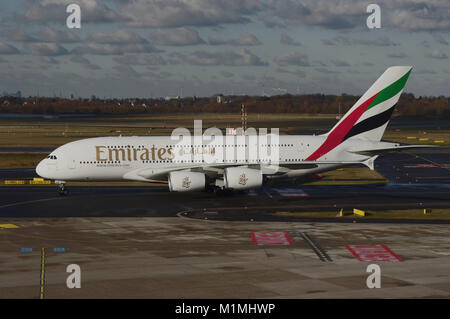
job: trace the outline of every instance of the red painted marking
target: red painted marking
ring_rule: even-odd
[[[346,248],[360,261],[397,261],[402,262],[403,260],[385,245],[347,245]]]
[[[253,241],[255,245],[292,245],[293,243],[291,239],[289,237],[287,233],[283,232],[251,232],[251,236]]]
[[[373,96],[360,105],[351,113],[341,121],[339,125],[332,131],[328,135],[324,143],[305,160],[310,161],[316,160],[327,153],[333,149],[341,143],[345,136],[354,125],[357,121],[370,105],[375,98],[378,94],[378,93]]]

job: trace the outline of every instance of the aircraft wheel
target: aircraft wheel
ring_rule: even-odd
[[[60,185],[62,186],[59,186],[58,192],[60,196],[67,196],[69,192],[67,188],[62,184]]]

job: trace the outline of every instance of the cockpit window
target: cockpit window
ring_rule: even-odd
[[[53,155],[50,155],[45,158],[47,159],[52,159],[56,160],[57,158],[57,157]]]

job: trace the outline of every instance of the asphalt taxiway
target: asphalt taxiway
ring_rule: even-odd
[[[166,187],[71,187],[69,196],[58,196],[56,188],[44,186],[22,187],[2,187],[0,198],[0,217],[132,217],[176,217],[180,211],[221,211],[220,215],[212,218],[227,220],[255,219],[260,220],[286,220],[285,218],[275,217],[270,213],[290,209],[306,212],[310,211],[351,210],[355,208],[366,210],[413,209],[432,208],[450,208],[450,187],[419,185],[388,184],[387,185],[327,186],[292,187],[263,188],[253,192],[226,196],[217,196],[212,193],[169,193]]]

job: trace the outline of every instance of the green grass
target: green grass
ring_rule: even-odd
[[[203,119],[203,129],[214,126],[224,129],[228,127],[237,127],[241,125],[241,114],[228,113],[220,114],[203,113],[205,114],[180,114],[146,115],[88,118],[81,121],[77,119],[58,119],[54,121],[32,120],[0,121],[0,146],[57,146],[79,139],[104,136],[154,136],[171,135],[173,129],[180,127],[193,128],[195,119]],[[330,115],[286,114],[250,114],[248,121],[250,126],[259,127],[258,122],[265,127],[268,121],[274,124],[269,127],[278,127],[283,133],[295,128],[284,125],[284,121],[298,121],[300,127],[310,126],[315,128],[314,121],[330,119]]]
[[[305,218],[309,217],[320,218],[345,218],[356,219],[354,218],[363,219],[405,219],[428,220],[450,220],[450,208],[448,209],[432,209],[431,213],[425,215],[423,209],[388,210],[380,211],[375,211],[367,210],[364,217],[355,215],[349,210],[344,212],[344,217],[337,217],[339,211],[309,212],[277,212],[273,215],[284,217],[301,217]]]
[[[425,130],[427,131],[419,130],[403,130],[399,131],[391,130],[387,130],[383,136],[383,139],[395,142],[410,144],[427,145],[450,146],[450,130],[437,130]],[[435,141],[445,141],[442,143],[435,143]],[[427,140],[420,140],[425,139]]]
[[[37,166],[37,164],[48,154],[34,153],[0,153],[0,169],[21,168],[33,168]]]
[[[302,185],[348,185],[363,184],[386,183],[390,182],[386,178],[373,169],[373,171],[366,167],[357,167],[355,168],[344,168],[327,172],[322,173],[323,177],[322,179],[315,180],[302,183]]]
[[[104,136],[152,136],[171,135],[173,129],[179,127],[193,128],[194,119],[203,119],[203,129],[214,126],[224,129],[228,127],[236,127],[241,125],[241,114],[227,113],[212,113],[190,114],[131,115],[108,117],[99,117],[83,119],[57,119],[52,121],[39,119],[26,120],[0,120],[0,146],[58,146],[68,142],[85,138]],[[327,120],[335,122],[334,115],[288,114],[249,114],[248,123],[250,127],[280,128],[280,133],[284,134],[297,130],[328,130],[333,125],[324,125],[315,122]],[[411,144],[421,144],[450,145],[450,130],[428,130],[424,132],[420,130],[412,130],[408,129],[399,131],[387,130],[382,138],[388,140]],[[445,140],[442,144],[433,143],[436,140]],[[428,141],[419,141],[419,138],[428,138]],[[415,139],[407,139],[408,136],[418,137]]]

